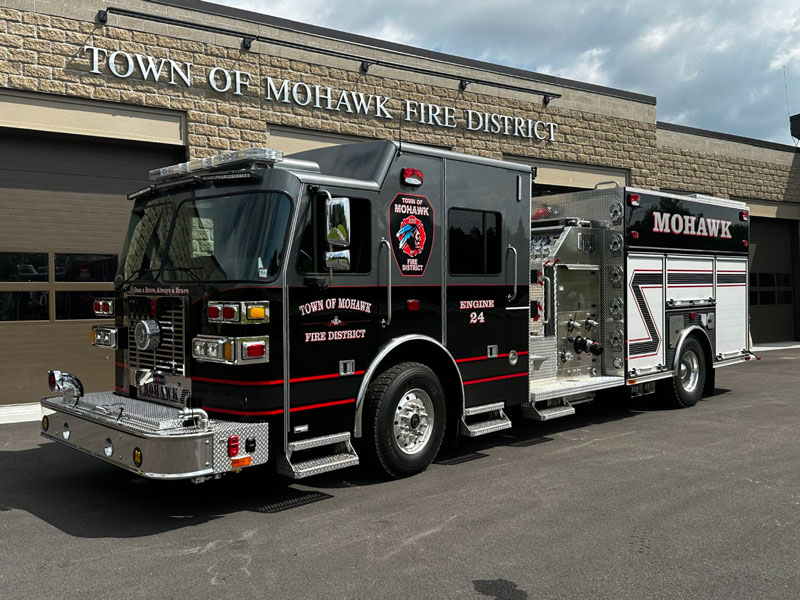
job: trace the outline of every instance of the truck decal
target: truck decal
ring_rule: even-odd
[[[653,232],[662,233],[681,234],[685,235],[728,239],[732,237],[730,231],[731,221],[709,218],[700,216],[665,213],[654,211],[653,215],[654,221]]]
[[[313,300],[297,307],[302,316],[326,310],[348,310],[360,312],[368,314],[372,312],[372,303],[361,300],[350,298],[326,298],[328,299]]]
[[[713,271],[689,271],[669,270],[667,283],[669,287],[711,287],[713,284]]]
[[[663,272],[648,272],[634,271],[631,281],[630,287],[643,321],[648,332],[649,338],[640,340],[629,340],[629,357],[649,355],[656,352],[660,345],[661,338],[643,292],[642,287],[661,287],[663,283]]]
[[[433,208],[426,196],[406,194],[401,193],[395,196],[389,206],[389,220],[391,236],[395,240],[392,245],[394,257],[401,274],[405,276],[423,276],[432,250],[434,230],[434,217]]]

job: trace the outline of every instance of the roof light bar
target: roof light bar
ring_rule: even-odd
[[[198,171],[223,166],[228,166],[245,162],[261,162],[274,163],[283,161],[283,152],[267,148],[261,148],[255,147],[221,154],[210,157],[193,159],[189,161],[152,170],[148,173],[150,180],[154,181],[188,174]]]

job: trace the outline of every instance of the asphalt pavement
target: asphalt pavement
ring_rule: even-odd
[[[256,469],[201,485],[147,481],[39,437],[37,422],[0,426],[0,599],[208,598],[327,599],[345,598],[608,599],[712,598],[739,599],[798,598],[800,590],[800,349],[767,352],[762,360],[718,371],[716,394],[685,410],[672,410],[653,397],[631,400],[616,393],[578,409],[578,415],[546,423],[525,422],[511,430],[464,442],[421,475],[402,481],[380,481],[355,468],[295,483]]]

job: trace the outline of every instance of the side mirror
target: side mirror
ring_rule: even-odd
[[[328,198],[325,205],[326,223],[326,241],[332,249],[343,249],[348,247],[350,243],[350,203],[349,198]]]
[[[325,251],[325,267],[333,271],[350,271],[350,250],[340,250],[336,251]]]

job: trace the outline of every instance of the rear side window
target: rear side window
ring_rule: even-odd
[[[453,208],[448,211],[449,235],[448,261],[450,273],[456,275],[476,275],[499,274],[501,270],[502,258],[500,233],[501,223],[500,213]]]

